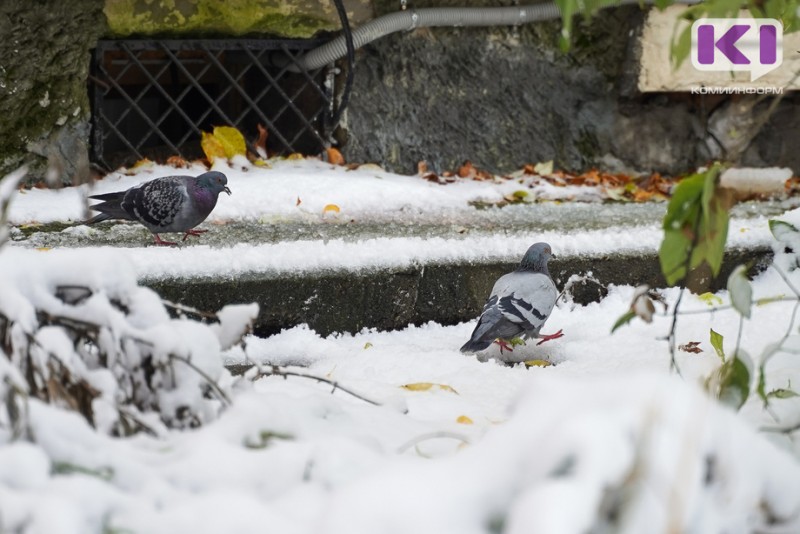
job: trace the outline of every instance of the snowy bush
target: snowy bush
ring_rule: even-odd
[[[171,318],[170,309],[184,316],[186,309],[161,300],[154,291],[138,285],[135,274],[118,251],[41,251],[0,249],[0,395],[7,409],[0,413],[0,424],[13,435],[26,435],[26,397],[32,397],[81,413],[96,429],[115,435],[127,435],[141,430],[160,435],[165,429],[195,427],[212,420],[229,401],[230,374],[224,369],[220,353],[240,341],[259,312],[256,304],[224,307],[218,315],[209,317],[215,323],[207,324],[184,317]],[[18,171],[0,183],[0,206],[5,214],[10,195],[25,172]]]

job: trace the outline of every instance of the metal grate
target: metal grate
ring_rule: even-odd
[[[190,160],[202,156],[200,145],[201,131],[211,131],[214,126],[235,126],[251,141],[257,138],[259,124],[268,131],[267,149],[270,154],[304,153],[317,154],[328,144],[334,126],[331,121],[334,113],[334,69],[332,65],[313,71],[304,71],[297,60],[306,51],[319,45],[319,41],[237,39],[232,40],[107,40],[98,42],[93,61],[90,88],[93,108],[92,121],[92,152],[94,161],[110,169],[147,157],[159,161],[176,154]]]

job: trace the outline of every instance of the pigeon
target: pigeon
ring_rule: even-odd
[[[486,303],[470,340],[461,347],[461,352],[477,352],[488,348],[493,342],[497,342],[502,350],[514,351],[506,341],[518,337],[542,339],[538,344],[564,336],[562,330],[550,335],[540,335],[540,330],[549,316],[557,299],[558,292],[548,270],[547,262],[553,255],[549,244],[540,242],[531,246],[525,254],[517,270],[503,276],[497,280]]]
[[[125,191],[90,196],[89,198],[104,201],[89,208],[101,213],[83,223],[92,224],[111,219],[117,219],[137,221],[153,233],[156,245],[177,245],[177,243],[162,240],[159,233],[184,232],[183,242],[189,235],[198,236],[208,231],[193,228],[204,221],[215,207],[219,194],[224,191],[230,196],[231,192],[227,185],[227,177],[221,172],[212,171],[204,173],[197,177],[187,176],[170,176],[158,178],[135,186]]]

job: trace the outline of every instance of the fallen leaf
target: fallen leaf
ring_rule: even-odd
[[[680,351],[697,354],[698,353],[702,353],[703,351],[700,347],[699,349],[700,342],[695,341],[691,341],[687,343],[678,347]]]
[[[546,360],[540,359],[534,359],[532,360],[528,360],[523,362],[525,366],[529,368],[532,367],[544,367],[553,366],[552,362]]]
[[[225,158],[225,149],[220,140],[213,134],[205,132],[201,132],[201,147],[209,162],[213,163],[215,158]]]
[[[299,153],[291,153],[293,154],[289,154],[286,158],[288,160],[302,160],[306,158],[301,154]]]
[[[470,425],[473,424],[473,420],[467,416],[465,415],[460,415],[456,420],[457,423],[462,424],[466,424]]]
[[[373,347],[373,344],[370,342],[366,342],[364,346],[364,350],[368,349]]]
[[[260,157],[266,159],[268,156],[266,146],[268,135],[267,129],[259,123],[257,125],[258,133],[259,131],[258,137],[254,144],[254,146]]]
[[[302,202],[300,197],[298,195],[296,202],[296,206],[299,206]]]
[[[331,147],[326,149],[327,159],[328,157],[328,162],[334,165],[345,165],[345,160],[340,151],[335,148]]]
[[[171,166],[178,168],[189,168],[189,163],[182,157],[177,155],[173,155],[168,158],[166,163]]]
[[[448,385],[442,384],[438,384],[426,382],[421,382],[419,383],[413,383],[400,386],[402,388],[411,391],[427,391],[433,389],[438,389],[451,392],[457,394],[457,391]]]
[[[464,178],[474,178],[476,174],[476,170],[472,163],[469,160],[464,162],[464,164],[458,169],[457,173],[459,177]]]
[[[339,206],[335,204],[328,204],[322,209],[323,215],[329,212],[340,213],[340,210],[341,211]]]
[[[534,173],[541,175],[549,175],[553,173],[553,162],[551,159],[550,161],[537,163],[534,167]]]
[[[428,165],[426,161],[422,160],[418,162],[417,167],[418,173],[420,176],[425,175],[428,171]]]
[[[225,157],[229,159],[237,155],[246,155],[246,143],[243,135],[238,129],[228,126],[216,126],[213,131],[213,135],[219,142],[223,149]]]
[[[51,250],[51,247],[37,247],[36,250],[42,252],[46,252]]]

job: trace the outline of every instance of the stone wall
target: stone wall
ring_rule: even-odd
[[[24,163],[31,164],[31,176],[42,177],[48,160],[56,173],[64,180],[84,181],[88,176],[87,146],[89,131],[89,105],[86,86],[90,63],[90,50],[106,27],[102,0],[3,0],[0,4],[0,82],[0,176]]]
[[[743,155],[735,153],[736,140],[754,124],[753,106],[740,113],[736,104],[749,97],[694,96],[684,93],[640,93],[637,88],[641,33],[646,12],[637,6],[605,10],[589,22],[577,19],[573,49],[566,55],[557,49],[559,22],[536,23],[516,29],[496,28],[427,29],[391,35],[362,49],[358,55],[354,87],[346,122],[345,153],[351,161],[380,161],[393,171],[415,172],[418,160],[426,160],[435,171],[454,170],[466,160],[498,173],[519,169],[526,163],[554,160],[557,167],[579,171],[595,166],[611,170],[656,171],[669,174],[682,173],[708,161],[733,155],[745,164],[789,166],[800,174],[800,155],[789,141],[800,131],[796,94],[788,95],[777,114]],[[396,9],[393,2],[375,2],[384,10]],[[427,2],[466,5],[486,2]]]
[[[557,167],[574,170],[597,166],[612,170],[635,170],[680,173],[713,159],[736,154],[744,164],[789,166],[800,174],[800,155],[791,142],[798,133],[798,96],[790,93],[750,147],[741,146],[741,132],[756,125],[755,114],[768,105],[751,99],[666,93],[639,93],[637,85],[640,34],[646,12],[636,5],[604,11],[589,22],[577,18],[573,49],[565,55],[557,47],[560,22],[552,21],[511,28],[424,29],[387,36],[358,51],[353,91],[340,135],[345,155],[349,161],[375,162],[397,172],[412,173],[421,159],[438,171],[457,168],[465,159],[491,171],[508,172],[531,162],[554,160]],[[265,34],[306,37],[339,27],[332,0],[220,2],[205,0],[154,2],[147,0],[2,0],[0,8],[0,62],[0,176],[25,162],[31,164],[31,180],[42,179],[48,163],[64,183],[88,178],[89,107],[87,85],[91,49],[99,37],[140,35],[205,36]],[[397,0],[344,0],[354,26],[400,7]],[[498,5],[484,0],[415,0],[414,7]]]

